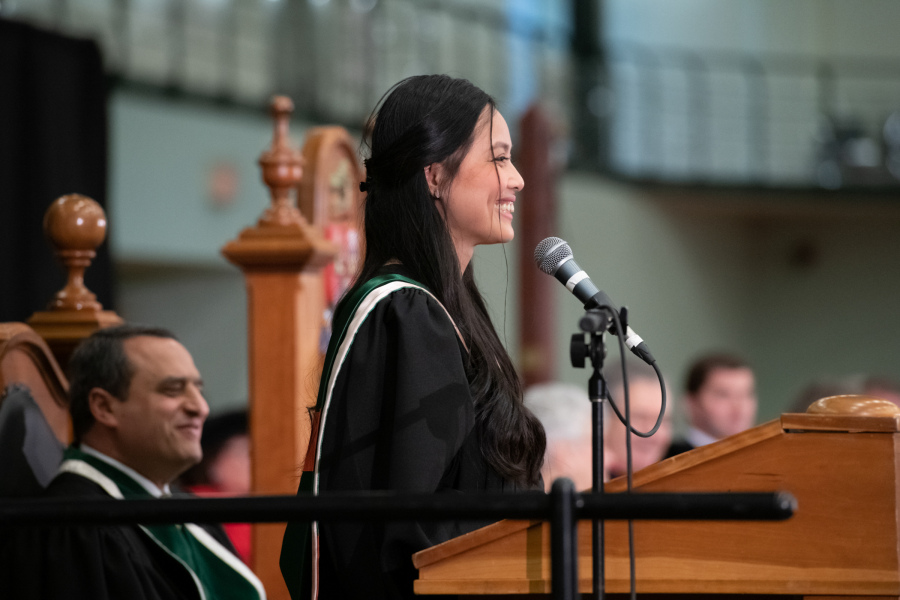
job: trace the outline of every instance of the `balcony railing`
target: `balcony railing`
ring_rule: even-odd
[[[104,51],[108,69],[120,83],[262,110],[274,92],[291,95],[301,118],[359,128],[384,92],[407,75],[440,72],[468,78],[495,96],[506,114],[515,117],[534,99],[548,105],[578,141],[572,164],[631,180],[710,185],[793,188],[894,188],[900,185],[900,59],[838,59],[693,51],[606,40],[604,54],[575,68],[572,56],[572,7],[565,2],[542,0],[527,3],[463,0],[0,0],[0,16],[24,20],[71,34],[97,39]]]
[[[287,94],[293,97],[299,113],[313,120],[359,127],[388,87],[408,75],[440,72],[468,78],[496,97],[502,108],[515,113],[536,96],[564,108],[568,105],[568,14],[552,1],[531,3],[531,11],[511,10],[505,1],[335,0],[19,0],[0,0],[0,16],[28,21],[72,35],[95,38],[103,48],[108,70],[123,82],[263,109],[274,92]]]
[[[714,54],[613,43],[606,57],[607,86],[594,92],[594,116],[610,130],[606,168],[625,178],[681,183],[773,187],[821,187],[831,189],[846,187],[896,187],[900,182],[900,60],[826,60],[793,56],[754,57],[738,54]]]

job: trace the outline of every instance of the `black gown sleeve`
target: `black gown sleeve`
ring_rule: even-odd
[[[462,449],[474,434],[474,407],[463,364],[464,349],[446,312],[435,300],[419,289],[402,289],[381,301],[363,324],[340,371],[322,428],[322,448],[319,465],[319,491],[388,490],[425,493],[453,490]],[[411,598],[414,575],[411,554],[464,532],[458,523],[395,522],[386,524],[324,523],[320,525],[320,598]]]
[[[11,527],[0,531],[0,597],[27,600],[116,600],[126,598],[133,600],[152,600],[200,598],[187,570],[178,568],[164,550],[144,541],[135,526],[93,526],[49,527]],[[67,489],[57,497],[73,497],[109,500],[89,489],[93,483],[73,475],[66,474],[58,477],[51,486],[50,495],[59,488]],[[87,496],[79,493],[87,489]]]
[[[196,589],[189,580],[173,586],[172,578],[179,579],[183,574],[161,567],[169,560],[160,556],[159,561],[139,547],[140,540],[130,538],[124,528],[102,527],[56,527],[37,529],[17,529],[4,543],[0,555],[0,588],[12,598],[22,599],[111,600],[126,598],[137,600],[153,600],[199,598],[197,594],[186,594],[187,590]]]

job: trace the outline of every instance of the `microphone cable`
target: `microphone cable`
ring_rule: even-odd
[[[623,422],[621,413],[617,410],[607,388],[607,394],[610,398],[610,403],[619,419],[626,427],[626,471],[627,493],[632,493],[633,482],[632,475],[633,468],[632,457],[631,434],[633,430],[630,423],[630,407],[629,388],[627,374],[625,347],[622,335],[617,335],[623,380],[623,388],[625,413]],[[633,520],[628,519],[628,528],[629,566],[630,600],[636,600],[636,559],[634,545],[634,537]],[[615,309],[608,307],[612,315],[617,331],[623,332],[618,313]]]
[[[666,386],[662,373],[654,359],[650,364],[654,370],[660,383],[661,395],[661,404],[660,411],[655,424],[649,432],[641,432],[632,427],[630,417],[630,398],[627,371],[625,345],[621,335],[617,335],[621,364],[624,401],[624,417],[616,405],[609,390],[607,388],[608,402],[619,420],[626,428],[626,487],[628,494],[633,493],[633,485],[632,434],[647,439],[658,431],[664,419],[666,406]],[[630,594],[631,600],[636,600],[636,557],[634,543],[634,521],[629,519],[628,524],[629,568]],[[617,311],[608,306],[617,331],[624,331]]]

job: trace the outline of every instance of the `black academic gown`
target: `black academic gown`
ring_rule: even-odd
[[[475,409],[464,366],[466,350],[444,308],[429,294],[417,288],[404,288],[380,301],[360,328],[336,380],[332,399],[320,431],[319,493],[367,490],[391,490],[420,493],[442,493],[515,491],[515,486],[502,478],[484,460],[475,421]],[[438,523],[402,522],[369,524],[351,523],[320,523],[319,600],[332,600],[413,598],[413,582],[416,576],[411,554],[482,526],[488,523],[451,521]]]
[[[196,585],[187,570],[181,566],[173,556],[147,538],[137,526],[67,527],[11,528],[7,531],[0,530],[0,598],[21,600],[194,600],[200,597]],[[77,474],[61,472],[46,489],[47,498],[74,498],[110,501],[110,496],[96,483]],[[211,526],[203,528],[227,548],[232,547],[220,528]]]

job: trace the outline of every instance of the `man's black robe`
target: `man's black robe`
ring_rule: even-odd
[[[187,569],[172,555],[151,540],[138,526],[11,527],[0,530],[0,597],[19,600],[196,600],[200,598],[197,586]],[[109,501],[110,497],[100,485],[76,473],[59,473],[47,488],[45,496],[49,498],[73,498]],[[221,544],[233,550],[220,527],[201,526]]]

